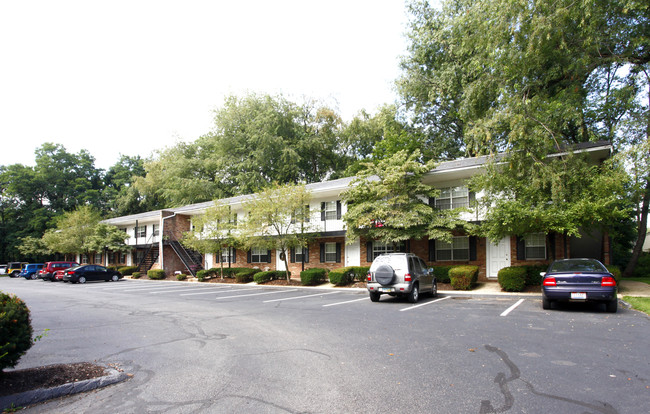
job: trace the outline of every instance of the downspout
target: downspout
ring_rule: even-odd
[[[159,249],[160,251],[159,255],[160,259],[160,267],[163,271],[164,269],[164,246],[163,242],[165,231],[165,220],[171,218],[175,217],[178,213],[174,212],[173,215],[165,217],[162,218],[161,231],[161,238],[160,242],[159,242],[162,248]]]

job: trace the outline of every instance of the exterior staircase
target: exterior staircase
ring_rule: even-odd
[[[198,271],[203,269],[203,255],[191,249],[185,248],[179,241],[175,239],[172,233],[167,233],[166,242],[175,252],[191,275],[195,276]]]

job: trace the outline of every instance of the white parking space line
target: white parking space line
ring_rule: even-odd
[[[328,293],[323,293],[308,295],[295,297],[279,299],[271,300],[264,301],[263,303],[277,302],[281,301],[285,301],[297,299],[308,298],[312,297],[330,295],[340,293],[338,292],[330,292]]]
[[[445,297],[428,302],[419,304],[420,305],[414,305],[407,308],[400,309],[400,311],[406,311],[418,308],[424,306],[432,304],[440,301],[445,300],[450,298],[450,296],[446,296],[448,297]]]
[[[500,316],[507,316],[508,314],[522,303],[524,302],[524,299],[521,299],[515,303],[502,313],[501,312]]]
[[[329,304],[323,305],[323,307],[335,306],[344,304],[362,301],[366,301],[370,299],[367,297],[364,298],[347,301]]]
[[[223,299],[236,298],[254,296],[264,295],[275,294],[279,293],[292,292],[296,291],[296,289],[292,289],[294,290],[275,291],[269,292],[265,292],[253,294],[237,295],[222,297],[218,297],[215,299]]]
[[[208,289],[216,289],[214,288],[194,287],[176,287],[176,288],[163,291],[157,290],[159,291],[155,291],[147,292],[153,294],[166,293],[173,292],[186,291]],[[218,289],[226,289],[226,287],[222,287],[220,288],[215,288]]]
[[[252,290],[260,289],[262,288],[257,288],[235,289],[228,289],[227,287],[224,287],[220,288],[204,288],[207,290],[203,292],[189,293],[181,294],[178,296],[188,296],[199,295],[210,294],[227,293],[246,290]],[[214,292],[221,290],[222,290],[225,292]]]
[[[180,287],[181,286],[164,286],[156,285],[158,286],[153,286],[149,286],[127,287],[117,287],[113,288],[109,287],[104,289],[109,290],[126,290],[130,291],[149,290],[161,290],[176,289]]]

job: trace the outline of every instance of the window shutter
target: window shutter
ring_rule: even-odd
[[[516,250],[517,260],[524,260],[526,259],[525,248],[525,240],[523,237],[517,236],[516,241]]]
[[[470,236],[469,239],[469,260],[472,261],[476,261],[477,259],[477,238],[474,236]]]
[[[435,248],[435,239],[429,239],[428,243],[429,253],[429,261],[436,261]]]
[[[336,261],[337,263],[341,263],[341,258],[342,254],[341,249],[341,243],[336,243]]]
[[[307,247],[302,249],[303,255],[303,262],[305,263],[309,263],[309,247]]]
[[[368,241],[366,245],[367,249],[367,261],[368,263],[372,263],[373,259],[373,243],[372,241]]]
[[[215,254],[215,263],[220,263],[221,255],[221,251],[217,251]]]
[[[435,202],[436,198],[434,197],[429,197],[429,201],[428,203],[430,207],[435,208]]]
[[[232,248],[232,263],[236,263],[236,254],[237,250],[236,248]]]
[[[305,204],[305,222],[309,222],[310,220],[310,207],[308,203],[306,206]]]
[[[547,237],[548,239],[548,248],[546,252],[546,259],[555,259],[556,236],[556,232],[550,232]]]
[[[337,216],[337,220],[341,220],[341,215],[342,217],[341,210],[341,204],[340,200],[337,200],[336,205]]]
[[[267,250],[266,261],[267,263],[271,263],[272,262],[271,257],[271,250]]]
[[[291,263],[295,263],[295,248],[291,248],[290,251],[290,261]]]
[[[325,202],[322,202],[321,205],[321,221],[325,221]]]
[[[248,250],[247,253],[247,263],[251,263],[251,250]]]
[[[320,243],[320,263],[324,263],[325,261],[325,245],[324,243]]]
[[[406,253],[410,253],[411,251],[411,245],[410,240],[411,239],[407,240],[406,239],[405,246]]]

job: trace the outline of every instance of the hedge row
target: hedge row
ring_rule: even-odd
[[[347,285],[355,281],[367,281],[367,274],[369,270],[369,267],[361,266],[350,266],[335,270],[329,272],[329,279],[331,283],[337,286],[342,286]]]
[[[522,266],[512,266],[503,268],[498,272],[498,281],[502,289],[502,290],[510,292],[521,292],[526,285],[527,273],[526,267]]]
[[[166,278],[165,271],[162,269],[152,269],[147,272],[147,276],[151,279],[156,280],[161,280]]]
[[[286,271],[259,271],[253,275],[253,279],[256,283],[261,284],[268,282],[272,280],[282,279],[286,278]]]
[[[324,283],[327,279],[327,270],[322,268],[314,268],[305,270],[300,273],[301,285],[306,286],[313,286],[318,285]]]

